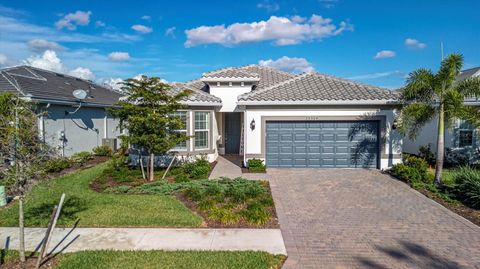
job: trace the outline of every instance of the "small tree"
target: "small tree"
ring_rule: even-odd
[[[438,126],[437,149],[435,179],[435,184],[438,186],[442,184],[441,177],[444,159],[444,147],[445,127],[451,127],[456,118],[463,118],[478,123],[477,115],[480,115],[478,108],[464,105],[465,98],[469,97],[480,96],[480,78],[471,78],[456,83],[456,79],[462,68],[463,62],[463,56],[458,54],[451,54],[444,59],[441,63],[440,69],[435,75],[431,70],[425,69],[419,69],[410,73],[406,85],[401,91],[401,99],[404,105],[399,116],[399,131],[409,135],[410,139],[414,140],[417,134],[426,123],[430,121],[436,116],[438,116]]]
[[[122,136],[121,139],[130,144],[143,149],[149,153],[150,159],[150,167],[148,177],[150,181],[154,180],[154,158],[155,154],[165,154],[178,144],[189,139],[187,135],[177,131],[185,128],[184,123],[179,117],[173,116],[173,112],[186,107],[179,101],[191,92],[185,91],[175,92],[171,86],[162,82],[159,78],[142,76],[140,79],[127,79],[123,84],[122,90],[127,94],[127,97],[117,103],[118,108],[112,109],[112,114],[120,119],[120,125],[127,130],[127,134]]]
[[[46,153],[46,146],[40,141],[37,126],[37,116],[34,111],[32,104],[10,93],[0,95],[0,158],[9,161],[10,165],[6,167],[6,177],[14,181],[14,185],[9,188],[13,193],[18,194],[19,199],[20,257],[21,262],[25,262],[24,216],[24,198],[28,187],[33,180],[38,177],[39,171],[38,167]]]

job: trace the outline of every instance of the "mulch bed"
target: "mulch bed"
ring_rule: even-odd
[[[261,172],[257,172],[251,171],[247,168],[246,167],[242,167],[241,169],[242,173],[251,173],[258,174],[256,173],[260,174],[264,174],[267,172],[265,171]]]
[[[223,224],[217,221],[209,219],[207,214],[203,211],[199,209],[197,203],[189,199],[181,192],[178,192],[174,195],[182,202],[191,210],[200,216],[204,219],[204,227],[209,228],[256,228],[267,229],[280,228],[279,224],[275,206],[272,206],[268,211],[271,213],[272,217],[269,222],[264,225],[253,225],[243,220],[240,221],[234,224]],[[269,195],[271,196],[271,191],[269,183],[267,187]]]
[[[47,174],[49,178],[54,178],[68,174],[76,171],[85,169],[93,167],[110,159],[112,157],[104,156],[93,156],[93,158],[89,160],[83,165],[82,165],[75,163],[69,168],[63,170],[59,172],[51,173]]]
[[[457,202],[453,203],[445,200],[441,197],[430,191],[426,189],[415,189],[427,197],[435,201],[440,204],[446,208],[470,221],[478,226],[480,226],[480,210],[477,210],[466,206],[459,202]]]
[[[21,269],[23,268],[21,263],[18,257],[15,258],[5,263],[0,263],[0,268],[4,269]],[[58,257],[54,256],[45,261],[44,261],[40,268],[43,269],[51,269],[55,268],[58,263]],[[26,257],[26,261],[25,266],[26,269],[32,269],[36,268],[37,258],[38,257],[30,256],[32,255]]]

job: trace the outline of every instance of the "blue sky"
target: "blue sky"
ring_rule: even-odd
[[[480,1],[379,1],[323,0],[292,1],[282,0],[230,1],[139,1],[123,4],[118,1],[10,1],[0,0],[0,65],[8,66],[26,63],[99,81],[113,81],[142,74],[160,77],[169,81],[185,81],[197,78],[204,72],[224,67],[259,63],[292,72],[315,71],[385,87],[394,88],[403,85],[407,73],[419,67],[437,69],[440,61],[440,42],[444,43],[444,53],[458,52],[465,56],[465,69],[480,65],[480,15]]]

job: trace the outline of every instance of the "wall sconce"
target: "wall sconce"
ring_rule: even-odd
[[[398,122],[397,119],[394,119],[392,126],[392,129],[395,130],[396,130],[398,126]]]
[[[253,118],[250,124],[250,129],[253,131],[255,128],[255,121]]]

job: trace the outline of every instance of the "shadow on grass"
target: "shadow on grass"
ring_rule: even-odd
[[[378,251],[385,254],[392,259],[398,264],[404,264],[412,268],[439,268],[454,269],[463,268],[459,264],[444,257],[442,257],[434,253],[426,247],[419,244],[403,240],[398,240],[399,246],[395,247],[374,246]],[[384,265],[370,258],[364,257],[357,257],[360,263],[369,268],[383,269],[390,268],[391,265]]]
[[[38,206],[32,207],[26,210],[25,214],[25,218],[26,222],[30,225],[46,225],[48,222],[52,213],[53,207],[59,202],[55,201],[48,201]],[[60,216],[59,220],[59,224],[67,224],[72,222],[79,219],[78,218],[77,214],[87,209],[86,201],[80,198],[75,196],[70,196],[65,200]]]

